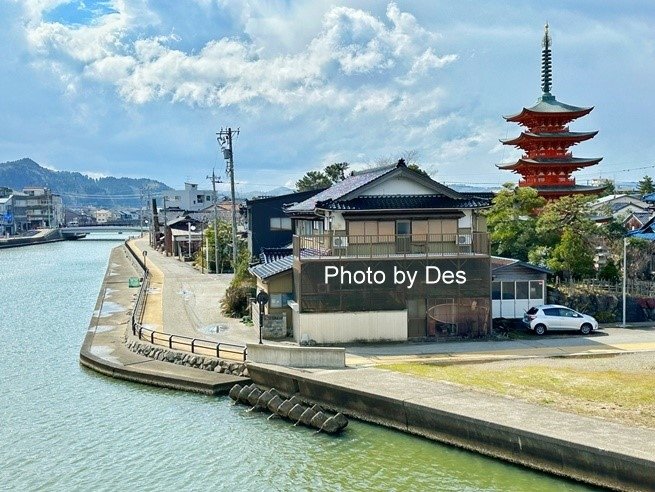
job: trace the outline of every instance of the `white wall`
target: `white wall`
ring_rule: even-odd
[[[417,195],[434,194],[435,190],[416,182],[403,177],[397,177],[385,181],[361,194],[364,196],[371,195],[389,195],[400,194]]]
[[[361,340],[372,341],[386,340],[401,341],[407,340],[407,311],[383,311],[320,313],[298,313],[297,306],[293,307],[293,327],[294,337],[298,343],[305,336],[319,343],[347,343]]]

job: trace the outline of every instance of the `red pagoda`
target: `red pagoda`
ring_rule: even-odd
[[[541,86],[543,92],[536,105],[523,109],[520,113],[504,117],[507,121],[521,124],[525,129],[518,137],[500,141],[506,145],[512,145],[525,151],[517,162],[498,165],[500,169],[510,170],[522,176],[518,186],[534,187],[541,196],[549,200],[572,194],[593,194],[601,192],[605,187],[597,187],[576,185],[575,180],[570,173],[597,164],[603,158],[575,158],[568,149],[579,143],[593,138],[598,132],[571,132],[568,127],[569,123],[591,112],[594,107],[577,107],[559,102],[550,92],[551,88],[552,67],[551,54],[551,39],[547,23],[543,40]]]

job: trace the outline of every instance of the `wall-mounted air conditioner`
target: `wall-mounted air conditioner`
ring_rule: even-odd
[[[340,236],[334,236],[332,240],[332,244],[334,248],[346,248],[348,245],[348,237]]]
[[[457,244],[460,245],[470,245],[472,242],[472,238],[470,234],[461,234],[463,235],[458,235],[457,240]]]

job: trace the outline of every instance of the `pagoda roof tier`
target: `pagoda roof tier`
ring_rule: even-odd
[[[520,123],[537,118],[542,118],[551,116],[556,117],[564,117],[569,121],[579,118],[591,112],[594,107],[580,107],[566,104],[559,101],[551,94],[543,94],[534,106],[527,108],[524,107],[519,113],[504,117],[507,121]]]
[[[520,158],[516,163],[499,164],[495,165],[500,169],[507,170],[514,170],[530,168],[547,168],[551,167],[562,168],[579,169],[597,164],[603,159],[601,158],[585,158],[563,157],[559,157],[557,158],[537,158],[533,159],[529,158]]]
[[[537,189],[539,195],[548,198],[574,194],[594,194],[602,192],[607,186],[590,186],[578,185],[568,186],[554,185],[552,186],[532,186],[536,191]]]
[[[542,133],[522,132],[519,136],[512,139],[500,140],[503,144],[519,146],[530,143],[549,142],[566,141],[564,142],[578,143],[593,138],[599,131],[593,131],[591,132],[546,132]]]

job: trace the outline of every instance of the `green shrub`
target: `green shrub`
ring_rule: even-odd
[[[248,299],[255,296],[256,288],[251,282],[245,281],[241,282],[233,282],[227,289],[224,297],[221,301],[222,310],[224,314],[231,317],[240,318],[249,314],[249,306]]]
[[[599,311],[594,316],[596,320],[600,323],[608,323],[615,322],[616,320],[616,314],[611,311]]]

